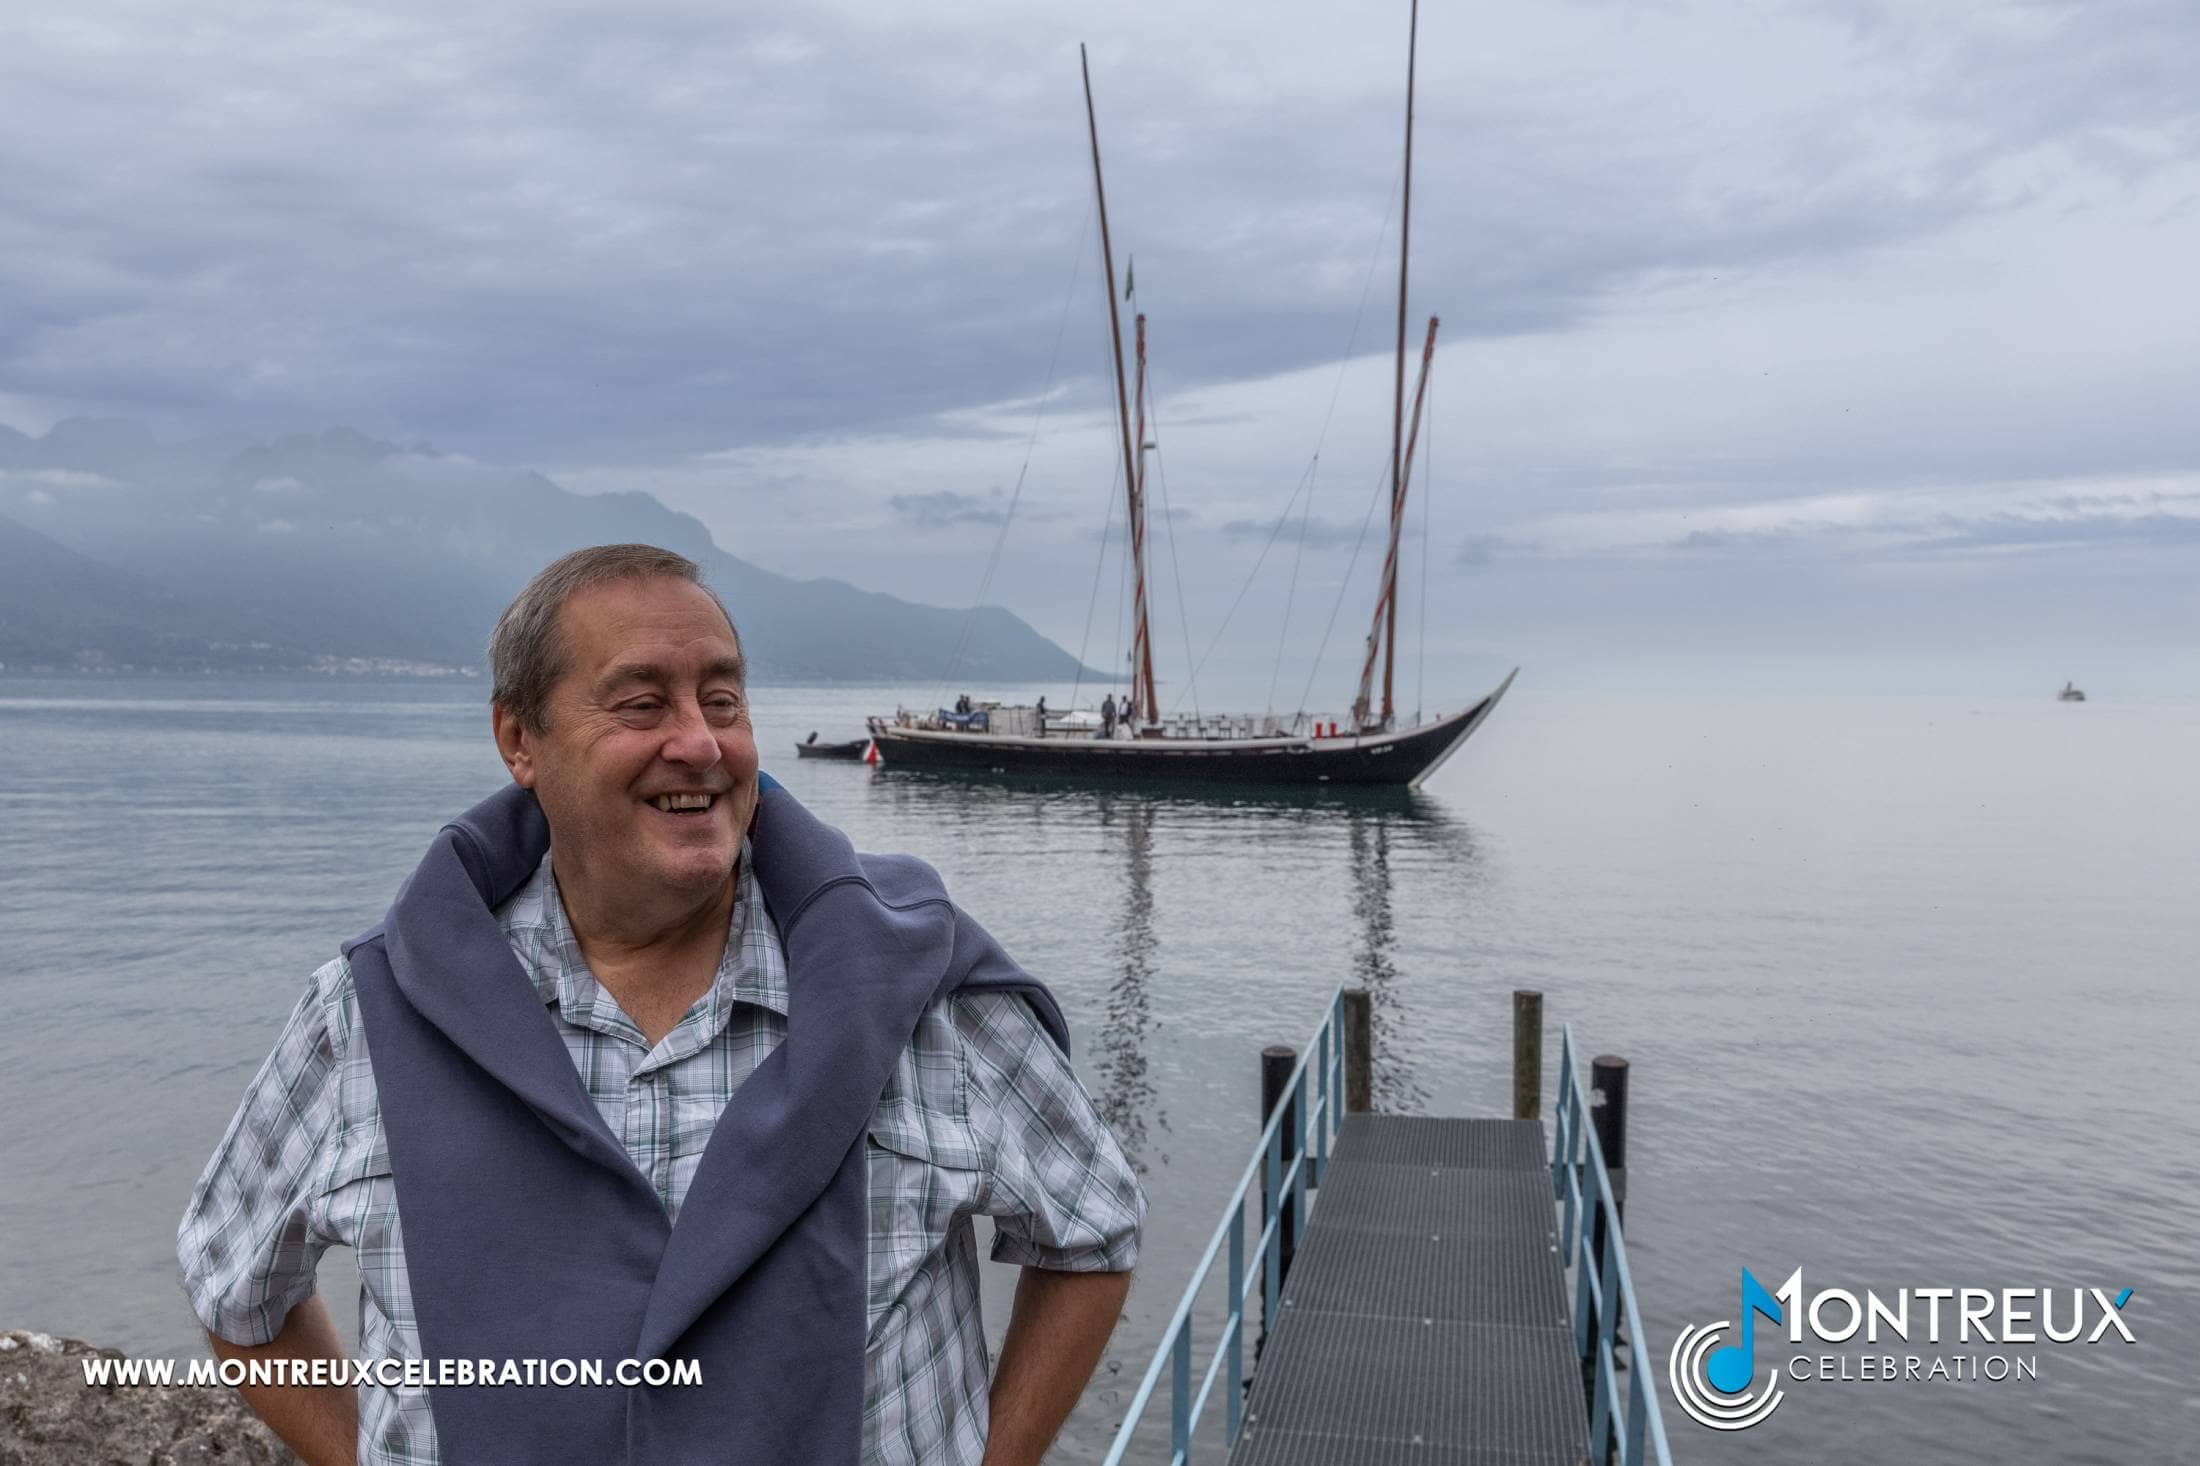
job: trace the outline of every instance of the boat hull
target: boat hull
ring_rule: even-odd
[[[903,728],[884,718],[871,721],[884,772],[1026,774],[1061,780],[1106,782],[1417,787],[1431,775],[1490,714],[1517,674],[1517,670],[1468,710],[1409,729],[1329,738],[1272,738],[1247,740],[1035,738]]]
[[[797,743],[796,748],[799,757],[831,760],[854,761],[860,760],[864,755],[868,740],[858,739],[852,741],[831,743]]]

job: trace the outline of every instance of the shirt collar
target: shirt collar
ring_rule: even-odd
[[[548,854],[532,877],[503,907],[498,916],[519,959],[545,1005],[556,1005],[565,1021],[584,1027],[631,1026],[589,970],[561,901]],[[724,953],[703,1007],[704,1032],[712,1036],[723,1027],[734,1004],[745,1003],[785,1016],[788,1010],[787,967],[775,924],[759,898],[750,844],[744,839],[739,858],[736,892]]]

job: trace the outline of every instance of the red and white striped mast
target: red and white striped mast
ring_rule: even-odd
[[[1134,442],[1117,300],[1113,284],[1112,254],[1088,61],[1082,44],[1080,50],[1103,253],[1104,285],[1108,301],[1118,414],[1128,503],[1129,540],[1133,565],[1135,622],[1132,649],[1132,687],[1125,721],[1158,721],[1159,709],[1154,683],[1144,567],[1143,458],[1142,442]],[[1140,379],[1138,439],[1143,439],[1144,378],[1143,315],[1137,318]]]

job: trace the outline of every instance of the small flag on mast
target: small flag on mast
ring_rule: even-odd
[[[864,763],[875,766],[880,763],[880,755],[875,739],[868,742],[863,759]]]
[[[1126,270],[1126,280],[1125,299],[1128,300],[1132,298],[1134,287],[1134,280],[1135,260],[1133,255],[1127,259]]]

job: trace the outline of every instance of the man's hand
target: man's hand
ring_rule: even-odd
[[[1022,1270],[989,1401],[990,1426],[983,1466],[1037,1466],[1083,1391],[1118,1320],[1132,1278],[1129,1272],[1057,1272],[1028,1267]]]
[[[245,1386],[237,1391],[246,1403],[307,1466],[356,1466],[357,1391],[347,1386]],[[291,1310],[275,1338],[263,1346],[239,1346],[209,1332],[209,1344],[219,1358],[343,1359],[347,1356],[323,1300],[316,1294]]]

